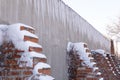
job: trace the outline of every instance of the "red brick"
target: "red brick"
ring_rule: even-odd
[[[32,75],[32,71],[24,71],[23,74],[26,75]]]
[[[24,80],[22,78],[18,76],[18,77],[15,78],[15,80]]]
[[[16,55],[18,54],[14,55],[14,58],[21,58],[21,55]]]
[[[84,44],[84,47],[87,47],[87,44]]]
[[[47,68],[43,69],[38,69],[38,72],[41,73],[49,75],[51,74],[51,72],[50,68]]]
[[[100,79],[94,78],[89,77],[91,78],[86,78],[86,80],[98,80]]]
[[[16,49],[15,52],[18,53],[24,52],[24,50],[20,50]]]
[[[15,60],[7,60],[6,59],[5,64],[13,64],[13,65],[17,64],[17,61]]]
[[[38,47],[31,47],[30,45],[29,49],[30,53],[32,51],[38,52],[42,52],[42,48]]]
[[[41,58],[35,57],[34,56],[33,61],[36,65],[38,62],[42,62],[46,63],[47,61],[47,59],[45,58]]]
[[[35,32],[36,31],[32,29],[24,26],[20,26],[20,30],[25,30],[30,32],[34,34]]]
[[[10,72],[12,77],[12,74],[14,76],[15,75],[19,75],[19,72],[15,71],[12,71]]]
[[[86,49],[86,53],[90,53],[90,50],[88,49]]]
[[[24,36],[24,41],[29,41],[33,42],[38,43],[38,38],[36,38],[28,36]]]

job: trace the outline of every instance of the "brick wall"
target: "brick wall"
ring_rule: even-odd
[[[26,63],[27,65],[27,61],[21,60],[19,59],[21,58],[23,53],[25,52],[24,50],[20,50],[16,48],[14,43],[11,41],[3,41],[3,43],[0,47],[0,80],[28,80],[28,79],[32,80],[36,80],[34,77],[39,75],[39,77],[38,78],[41,76],[40,74],[42,74],[43,77],[43,75],[46,76],[51,75],[51,68],[41,68],[39,69],[38,67],[38,74],[36,74],[35,73],[33,77],[33,74],[33,70],[38,63],[40,62],[46,64],[47,60],[46,57],[39,57],[34,55],[34,56],[30,58],[32,58],[32,62],[33,62],[32,66],[27,66]],[[33,52],[37,54],[41,54],[42,56],[42,48],[40,47],[29,46],[28,52],[32,52],[31,53]],[[29,41],[34,43],[38,43],[38,38],[30,37],[32,36],[27,36],[25,35],[23,39],[23,41]],[[25,30],[33,34],[35,33],[34,29],[28,27],[22,26],[20,26],[20,30],[23,31],[21,30]],[[22,66],[19,65],[21,64]],[[40,79],[38,79],[36,79],[38,80]],[[53,80],[52,78],[51,80]]]
[[[79,50],[77,49],[75,49],[73,48],[77,46],[73,45],[75,43],[73,43],[71,48],[69,52],[68,50],[67,56],[68,55],[67,61],[68,65],[68,76],[69,80],[101,80],[103,78],[105,80],[120,80],[120,70],[119,66],[118,61],[115,55],[108,53],[105,52],[103,56],[103,54],[99,52],[99,53],[94,51],[90,51],[87,47],[88,46],[84,44],[83,43],[85,52],[84,54],[91,53],[87,56],[92,58],[91,59],[90,61],[93,62],[97,63],[94,65],[93,66],[92,68],[88,66],[84,65],[83,64],[84,60],[80,58],[82,57],[79,56],[83,56],[80,54],[83,54],[81,50],[81,52],[82,53],[78,54]]]
[[[96,74],[100,71],[99,70],[96,65],[96,64],[93,65],[93,67],[90,67],[86,65],[82,65],[84,64],[84,60],[79,57],[83,55],[79,55],[82,54],[84,53],[82,53],[78,54],[79,51],[76,49],[76,50],[72,48],[71,48],[70,52],[69,50],[67,54],[68,56],[67,62],[68,64],[68,76],[69,80],[98,80],[103,77],[100,76],[102,75]],[[88,49],[86,44],[84,42],[83,47],[84,45],[84,50],[86,55],[89,54],[88,57],[90,57],[90,62],[93,63],[91,62],[95,63],[95,60],[92,58],[92,54],[91,54],[89,49]],[[72,46],[73,47],[76,45]]]
[[[116,57],[112,55],[114,54],[110,55],[112,54],[107,54],[105,58],[103,55],[102,55],[98,53],[96,54],[93,55],[93,56],[97,63],[98,68],[99,67],[101,74],[102,72],[102,77],[104,77],[104,80],[120,80],[120,69],[118,65],[117,58],[114,58]]]

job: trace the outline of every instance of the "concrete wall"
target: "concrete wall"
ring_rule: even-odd
[[[48,58],[48,63],[51,65],[52,69],[52,76],[56,78],[56,80],[67,80],[67,69],[66,62],[66,50],[67,44],[69,41],[76,42],[82,41],[87,43],[89,48],[92,49],[97,49],[99,48],[104,49],[108,51],[110,51],[110,41],[102,35],[97,31],[87,22],[75,12],[70,8],[64,4],[61,0],[0,0],[0,18],[1,22],[9,24],[16,23],[20,22],[34,27],[36,30],[36,34],[39,36],[40,40],[40,44],[42,44],[44,53],[45,53]]]

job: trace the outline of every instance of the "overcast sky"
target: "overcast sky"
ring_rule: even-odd
[[[120,18],[120,0],[62,0],[73,9],[81,16],[85,19],[98,30],[102,33],[105,34],[106,34],[106,26],[112,23],[112,22],[116,22],[118,18],[119,16]]]

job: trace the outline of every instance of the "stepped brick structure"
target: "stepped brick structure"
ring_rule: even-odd
[[[68,55],[67,59],[68,67],[68,79],[71,80],[120,80],[120,70],[117,58],[112,54],[104,52],[103,50],[95,50],[95,51],[93,50],[92,52],[88,49],[86,44],[84,43],[80,44],[82,43],[68,43],[67,55]],[[91,63],[93,63],[92,65],[91,67]],[[82,48],[81,46],[82,44]]]
[[[116,57],[112,55],[114,54],[110,55],[112,54],[106,54],[106,56],[104,56],[100,53],[96,52],[92,52],[96,54],[93,54],[93,56],[96,62],[98,67],[99,67],[99,71],[103,74],[100,76],[104,77],[104,80],[120,80],[120,69],[117,61],[119,61],[115,58]]]
[[[67,62],[68,60],[68,67],[69,65],[68,70],[69,80],[97,80],[102,79],[101,74],[99,71],[99,69],[96,65],[96,63],[94,59],[93,57],[92,59],[92,55],[89,49],[88,49],[86,44],[84,43],[80,44],[82,45],[82,47],[80,46],[79,42],[78,45],[74,44],[75,43],[70,43],[74,45],[70,46],[71,47],[70,52],[68,49],[68,57]],[[83,51],[78,50],[77,46],[80,47],[81,47],[81,49],[83,49]],[[86,64],[87,63],[89,64]]]
[[[46,80],[46,78],[50,80],[51,80],[55,79],[51,77],[51,67],[46,63],[47,61],[46,56],[40,52],[42,52],[42,48],[39,44],[38,46],[38,38],[34,35],[35,31],[32,27],[28,27],[27,25],[21,24],[16,24],[12,25],[5,25],[8,26],[6,30],[7,32],[4,32],[2,33],[6,35],[3,36],[6,37],[10,38],[11,34],[8,34],[6,33],[9,32],[9,29],[18,27],[19,31],[20,32],[14,33],[18,30],[11,32],[14,34],[18,34],[16,33],[22,34],[20,35],[16,35],[20,37],[22,35],[23,37],[24,38],[19,38],[19,40],[16,36],[16,39],[8,40],[3,39],[2,44],[0,46],[0,80]],[[26,50],[21,48],[16,47],[18,44],[20,45],[18,46],[29,47]],[[0,30],[3,31],[3,29],[0,25]],[[21,43],[21,41],[25,44],[19,44],[20,43]],[[13,42],[17,40],[17,43]],[[23,32],[26,32],[24,35]],[[15,38],[14,36],[13,38]]]

